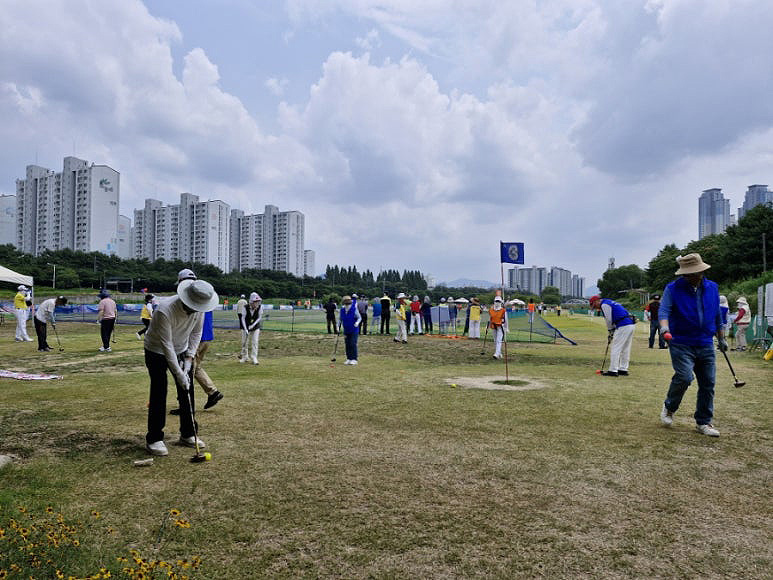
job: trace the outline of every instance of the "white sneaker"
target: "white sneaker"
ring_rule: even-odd
[[[258,359],[256,358],[252,358],[251,360],[252,364],[257,365],[259,364]]]
[[[163,441],[157,441],[157,442],[146,444],[146,448],[148,452],[152,455],[159,456],[168,456],[168,450]]]
[[[106,347],[108,348],[102,347],[100,347],[99,350],[101,352],[111,352],[111,347]]]
[[[696,430],[700,433],[708,436],[715,437],[720,437],[720,432],[710,424],[706,424],[704,425],[696,425]]]
[[[350,365],[351,364],[351,360],[347,359],[344,364],[346,365]]]
[[[27,342],[32,342],[33,340],[34,339],[28,337],[23,340]]]
[[[664,404],[660,416],[661,422],[666,426],[671,426],[673,423],[673,412],[669,411]]]
[[[355,359],[356,360],[351,360],[350,363],[352,365],[357,365],[358,363],[359,362]]]
[[[196,447],[196,443],[198,440],[198,448],[205,448],[206,446],[204,442],[200,439],[197,440],[195,436],[187,437],[186,438],[180,437],[178,444],[189,447],[194,448]]]
[[[239,357],[239,362],[242,363],[246,362],[247,359],[245,357],[241,357],[240,359]]]

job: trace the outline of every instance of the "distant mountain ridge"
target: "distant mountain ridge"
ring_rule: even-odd
[[[442,285],[451,288],[475,287],[482,288],[491,288],[498,287],[497,284],[489,281],[461,278],[446,282],[439,282],[438,285]]]

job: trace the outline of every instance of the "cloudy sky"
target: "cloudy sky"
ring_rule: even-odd
[[[117,169],[121,174],[121,213],[130,217],[148,196],[175,204],[184,190],[256,214],[268,203],[306,214],[306,247],[316,251],[318,274],[328,263],[370,268],[418,269],[445,281],[461,277],[499,280],[498,241],[524,241],[527,265],[563,266],[595,283],[612,255],[618,264],[646,264],[666,242],[682,245],[697,237],[697,197],[704,188],[722,187],[735,213],[749,184],[773,182],[773,3],[757,0],[275,0],[0,0],[0,193],[12,193],[30,163],[61,171],[63,156],[73,155]]]

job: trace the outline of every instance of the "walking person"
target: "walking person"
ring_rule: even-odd
[[[469,308],[469,325],[468,338],[479,339],[480,337],[481,307],[478,299],[473,296]]]
[[[630,354],[635,326],[635,318],[621,304],[609,299],[602,299],[597,295],[590,297],[590,309],[601,311],[605,319],[610,340],[610,356],[608,369],[600,374],[609,377],[625,376],[629,375]]]
[[[261,328],[262,314],[262,299],[257,292],[252,292],[244,315],[243,322],[244,326],[242,330],[242,347],[239,362],[244,363],[249,358],[254,365],[258,365],[259,337]]]
[[[360,297],[353,293],[352,297],[355,298],[355,304],[360,315],[361,319],[361,324],[359,327],[360,334],[367,335],[368,312],[368,308],[369,304],[365,296]]]
[[[410,305],[411,317],[411,321],[409,334],[418,334],[423,335],[422,324],[421,304],[418,295],[414,295]]]
[[[439,335],[445,335],[448,333],[449,321],[450,319],[448,305],[445,297],[441,297],[438,308],[438,315]]]
[[[211,310],[204,313],[201,338],[193,362],[193,376],[208,397],[203,409],[208,409],[215,405],[225,396],[220,392],[203,367],[203,360],[209,348],[210,344],[214,339],[214,320],[213,311]],[[196,276],[191,270],[185,269],[178,274],[178,285],[184,280],[197,280]],[[178,408],[170,410],[170,415],[179,415],[181,409]]]
[[[330,334],[334,333],[338,335],[338,330],[337,326],[336,315],[337,305],[334,300],[332,296],[328,299],[328,302],[324,304],[324,309],[326,313],[327,333]]]
[[[372,329],[371,334],[375,333],[380,327],[382,311],[381,303],[379,299],[374,299],[371,306],[372,310],[371,329]]]
[[[495,345],[495,351],[492,358],[498,359],[502,359],[502,343],[505,339],[505,335],[508,330],[508,322],[506,310],[503,304],[503,300],[501,296],[495,296],[493,305],[489,310],[489,326],[492,330],[493,337]]]
[[[98,307],[97,319],[100,325],[100,330],[102,345],[99,349],[100,352],[111,352],[110,339],[114,330],[117,312],[117,307],[115,301],[110,297],[110,293],[104,289],[99,292],[100,301]]]
[[[730,332],[732,325],[729,320],[729,304],[727,299],[725,295],[720,295],[719,299],[720,307],[721,322],[723,333],[726,339],[730,337],[731,333]]]
[[[407,343],[407,330],[406,326],[407,312],[409,308],[407,301],[407,296],[402,292],[397,295],[398,304],[395,309],[397,318],[398,328],[397,332],[393,340],[397,342]]]
[[[654,294],[651,301],[645,306],[645,312],[649,319],[650,325],[650,330],[648,344],[648,348],[654,348],[654,341],[656,332],[658,336],[658,345],[661,350],[667,348],[665,341],[660,332],[659,318],[658,318],[661,296],[658,294]]]
[[[47,323],[50,322],[53,329],[56,329],[55,310],[56,306],[63,306],[67,304],[67,298],[63,296],[58,296],[60,297],[47,299],[40,304],[35,311],[33,319],[38,342],[38,351],[45,352],[52,350],[47,342]]]
[[[16,321],[16,327],[15,340],[18,342],[27,342],[32,341],[28,334],[26,326],[30,307],[32,303],[28,288],[24,285],[19,285],[17,289],[17,293],[14,298],[14,310]]]
[[[698,388],[694,417],[698,433],[719,438],[720,432],[712,425],[716,364],[716,353],[713,339],[716,334],[719,350],[726,353],[727,345],[722,327],[717,284],[705,278],[704,273],[710,266],[702,261],[700,254],[692,253],[676,258],[679,268],[675,274],[681,277],[667,285],[663,293],[659,313],[661,332],[665,340],[669,342],[669,351],[674,371],[660,416],[661,422],[666,426],[672,426],[674,413],[679,409],[682,399],[694,376],[697,380]]]
[[[433,330],[432,315],[432,307],[429,296],[425,296],[421,305],[421,313],[423,320],[423,326],[425,334],[432,334]]]
[[[387,335],[391,334],[390,327],[391,307],[392,309],[391,300],[389,297],[386,292],[385,292],[380,301],[382,309],[381,315],[381,319],[380,334],[386,333]]]
[[[147,331],[151,320],[154,307],[154,300],[155,296],[153,294],[147,293],[144,298],[144,303],[141,312],[141,320],[143,324],[143,328],[136,333],[138,339],[142,340],[144,335]]]
[[[746,332],[751,321],[751,313],[746,297],[740,296],[736,301],[737,310],[735,319],[732,321],[736,328],[736,351],[745,351],[747,347]]]
[[[357,345],[360,325],[362,320],[360,312],[353,300],[351,296],[344,296],[342,300],[342,305],[339,316],[345,341],[346,358],[345,365],[358,365],[358,350]]]
[[[204,313],[213,310],[220,300],[211,284],[205,281],[188,279],[178,283],[176,295],[160,299],[144,339],[145,363],[149,373],[150,387],[146,440],[146,448],[151,455],[164,456],[169,454],[163,439],[166,416],[166,402],[168,386],[167,371],[172,373],[175,383],[179,410],[180,432],[179,444],[189,447],[205,448],[205,443],[197,437],[197,427],[195,423],[195,392],[191,387],[194,360],[202,335]]]

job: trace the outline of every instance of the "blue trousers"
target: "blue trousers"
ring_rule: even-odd
[[[346,356],[347,360],[357,360],[358,356],[357,342],[359,333],[355,332],[350,334],[344,333]]]
[[[713,344],[696,346],[677,344],[672,343],[669,348],[674,372],[664,404],[669,411],[674,412],[679,408],[683,397],[694,376],[697,380],[698,388],[696,408],[694,417],[698,425],[710,424],[713,417],[713,405],[716,365],[715,349]]]

